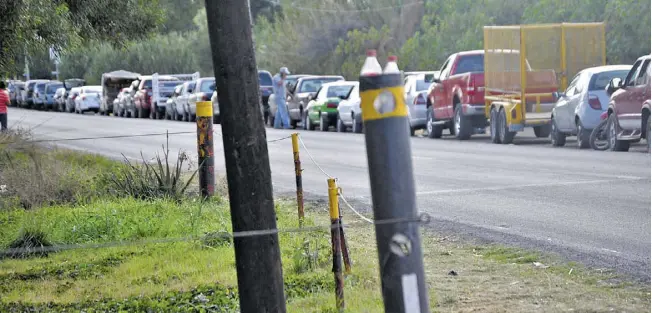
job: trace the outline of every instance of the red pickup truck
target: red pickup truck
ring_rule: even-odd
[[[455,53],[448,58],[441,68],[439,77],[435,77],[428,93],[426,126],[429,138],[441,138],[442,130],[446,128],[459,140],[469,139],[474,134],[485,133],[487,122],[485,112],[484,89],[484,50],[475,50]]]

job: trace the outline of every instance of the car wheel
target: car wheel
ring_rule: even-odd
[[[566,135],[559,131],[558,127],[556,126],[556,122],[554,118],[554,116],[551,120],[551,132],[550,136],[552,145],[556,147],[561,147],[565,145],[566,141]]]
[[[363,125],[362,121],[358,117],[354,115],[353,117],[353,121],[352,132],[355,133],[362,133],[363,131]]]
[[[583,126],[580,120],[578,120],[577,125],[577,145],[578,149],[585,149],[590,147],[590,138],[591,132],[586,130]]]
[[[551,130],[551,126],[549,125],[542,125],[544,126],[539,126],[533,127],[534,133],[537,138],[546,138],[550,136]]]
[[[651,151],[651,145],[652,139],[651,141],[652,135],[651,131],[652,131],[651,127],[651,123],[652,115],[647,118],[646,133],[647,151],[649,154]]]
[[[343,133],[347,131],[347,128],[339,117],[339,115],[337,119],[337,124],[336,126],[337,132],[341,132]]]
[[[273,116],[269,116],[268,119],[268,123],[270,127],[274,127],[275,117]]]
[[[319,126],[319,130],[325,132],[329,130],[329,128],[328,118],[327,114],[322,114],[320,111]]]
[[[434,125],[435,119],[434,121],[433,113],[431,108],[430,107],[427,111],[427,115],[426,128],[428,133],[428,137],[432,139],[433,138],[441,138],[442,134],[442,130],[443,130],[441,125]]]
[[[507,111],[503,108],[502,107],[499,113],[499,122],[500,120],[499,132],[500,142],[503,144],[508,144],[512,143],[516,132],[511,131],[509,130],[509,126],[507,122],[506,112]]]
[[[609,116],[608,131],[608,135],[610,146],[609,148],[613,151],[625,152],[629,150],[630,142],[625,140],[617,140],[617,123],[615,113]]]
[[[472,127],[468,118],[462,114],[462,105],[457,105],[455,109],[455,114],[453,122],[454,133],[455,137],[459,140],[467,140],[471,137]]]
[[[498,112],[495,107],[492,107],[490,113],[490,135],[492,143],[500,144],[498,143],[500,143],[499,130],[500,124],[498,116]]]

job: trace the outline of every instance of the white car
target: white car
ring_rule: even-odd
[[[195,87],[195,81],[187,81],[182,84],[180,88],[181,88],[179,94],[175,97],[174,102],[174,107],[176,111],[176,117],[173,112],[173,116],[180,121],[190,121],[190,118],[188,108],[188,99],[190,95]]]
[[[101,86],[85,86],[81,88],[79,95],[75,99],[75,112],[78,114],[82,114],[88,111],[98,113],[100,109],[102,88]]]
[[[71,113],[75,111],[75,100],[81,91],[82,87],[74,87],[68,92],[68,96],[67,96],[65,104],[65,111]]]
[[[345,128],[351,127],[353,133],[362,133],[362,126],[361,109],[360,105],[361,101],[359,91],[359,84],[356,84],[348,98],[340,101],[338,108],[339,123],[342,123]]]

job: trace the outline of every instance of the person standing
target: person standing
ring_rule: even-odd
[[[279,73],[273,77],[273,84],[276,106],[277,104],[277,110],[275,115],[274,128],[283,128],[288,129],[290,128],[289,115],[286,103],[286,99],[287,95],[285,79],[290,73],[287,67],[281,67]]]
[[[5,81],[1,80],[0,81],[0,123],[1,127],[0,131],[5,132],[7,129],[8,119],[7,115],[8,111],[8,107],[10,103],[10,98],[8,93],[6,90],[7,87]]]

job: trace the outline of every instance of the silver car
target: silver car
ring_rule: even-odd
[[[359,85],[357,82],[351,91],[349,98],[341,100],[338,106],[338,113],[339,121],[343,126],[347,128],[351,128],[352,132],[357,133],[362,133],[362,123],[360,103]]]
[[[404,80],[404,90],[405,94],[404,97],[405,103],[408,107],[408,113],[410,128],[410,133],[413,137],[416,129],[423,129],[426,127],[427,111],[427,93],[431,83],[426,78],[427,73],[417,73],[415,74],[407,74]]]
[[[589,138],[592,131],[600,122],[600,115],[607,110],[609,103],[609,96],[606,91],[606,87],[613,78],[619,78],[624,80],[632,66],[630,65],[611,65],[584,69],[575,75],[565,92],[557,94],[558,99],[552,111],[552,129],[551,136],[577,136],[577,144],[578,148],[586,148],[590,147]],[[563,146],[561,141],[555,141],[555,146]]]
[[[82,87],[73,87],[68,93],[67,100],[66,98],[65,104],[65,108],[66,112],[73,113],[75,109],[75,101],[76,97],[80,94]]]
[[[176,115],[172,114],[177,120],[182,121],[190,121],[190,116],[188,110],[188,100],[190,95],[195,87],[195,81],[186,81],[181,86],[180,92],[175,98],[174,107],[176,111]]]

